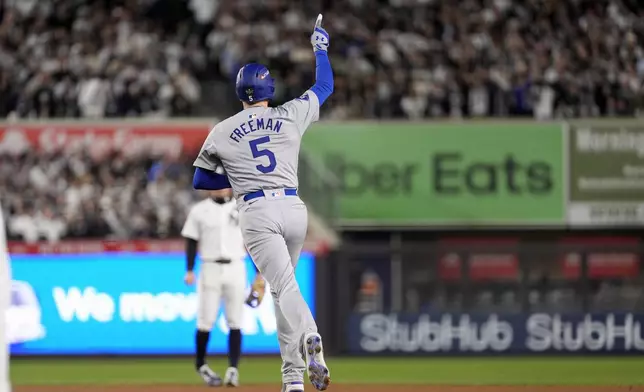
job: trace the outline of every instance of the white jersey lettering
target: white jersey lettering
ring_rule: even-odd
[[[311,124],[319,119],[319,102],[316,94],[309,90],[300,97],[274,108],[250,107],[216,125],[209,134],[193,166],[212,171],[216,171],[222,167],[228,176],[235,198],[262,189],[297,188],[298,184],[297,172],[301,137]]]

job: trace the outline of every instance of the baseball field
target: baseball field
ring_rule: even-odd
[[[334,358],[328,359],[332,372],[331,392],[526,392],[581,392],[644,391],[644,357],[605,357],[595,358],[545,357],[533,358],[514,358]],[[17,358],[12,361],[11,373],[16,392],[190,392],[208,389],[193,370],[191,359],[92,359],[43,359]],[[240,368],[242,386],[236,392],[267,391],[280,391],[279,362],[277,357],[244,358]],[[209,360],[214,370],[223,373],[226,367],[225,360]],[[307,383],[307,392],[314,389]]]

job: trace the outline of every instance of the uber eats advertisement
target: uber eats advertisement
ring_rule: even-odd
[[[439,124],[384,124],[351,124],[319,125],[304,135],[304,148],[323,163],[339,179],[341,190],[340,205],[343,224],[425,225],[561,225],[565,220],[563,139],[560,124],[495,124],[489,123]]]

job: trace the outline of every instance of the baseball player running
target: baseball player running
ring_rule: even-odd
[[[11,282],[11,278],[5,232],[5,225],[2,210],[0,207],[0,392],[10,392],[9,373],[8,374],[9,364],[9,356],[8,343],[6,339],[7,334],[5,330],[7,322],[6,317],[7,310],[10,304]]]
[[[239,385],[238,365],[241,353],[242,336],[241,327],[243,308],[245,302],[246,274],[244,260],[246,253],[238,220],[238,211],[230,189],[209,191],[209,196],[192,207],[182,230],[182,236],[186,238],[186,268],[185,283],[192,286],[195,282],[194,266],[198,249],[202,261],[201,270],[197,283],[198,305],[197,328],[195,340],[196,350],[195,363],[197,371],[208,386],[222,386],[222,379],[206,364],[206,356],[210,333],[218,315],[220,302],[223,300],[226,318],[229,329],[228,352],[229,365],[224,377],[223,384],[235,387]],[[258,306],[262,299],[263,279],[258,275],[254,284],[254,306]]]
[[[316,61],[316,83],[300,97],[274,108],[268,106],[274,94],[274,81],[266,67],[256,63],[247,64],[239,70],[236,81],[236,93],[243,106],[243,110],[215,126],[208,136],[194,164],[196,166],[193,184],[196,189],[219,189],[231,186],[238,203],[240,221],[244,242],[261,274],[268,281],[274,300],[279,343],[283,362],[282,368],[283,392],[303,391],[303,375],[306,367],[309,379],[316,389],[325,390],[330,382],[330,372],[324,360],[322,340],[317,331],[317,326],[296,282],[294,272],[305,239],[307,227],[307,208],[298,195],[298,158],[302,135],[311,124],[319,119],[319,108],[333,92],[333,75],[327,52],[330,35],[321,27],[322,15],[318,15],[311,38]]]

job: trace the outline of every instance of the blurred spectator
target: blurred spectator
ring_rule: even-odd
[[[104,117],[106,112],[108,99],[110,94],[109,84],[101,75],[96,75],[80,83],[78,98],[78,104],[82,116],[89,118],[100,118]]]

